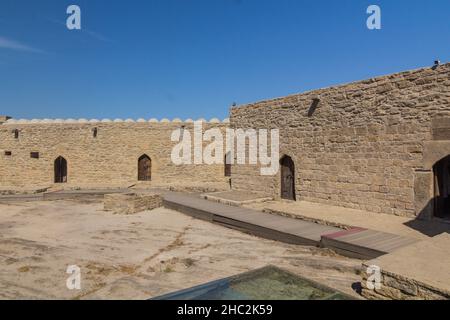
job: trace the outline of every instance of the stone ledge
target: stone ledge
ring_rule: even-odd
[[[450,299],[450,294],[447,292],[437,288],[432,288],[425,284],[410,280],[405,280],[400,276],[392,274],[388,275],[386,272],[382,272],[382,284],[379,289],[375,288],[373,291],[366,286],[367,277],[363,277],[361,295],[367,299],[384,300],[388,300],[392,299],[397,300],[446,300]]]
[[[211,201],[232,206],[240,207],[247,204],[260,203],[270,201],[274,199],[271,197],[263,196],[252,193],[248,193],[243,195],[242,196],[243,192],[239,192],[240,196],[236,197],[236,191],[228,191],[224,192],[220,192],[210,193],[201,194],[201,198]]]
[[[450,299],[450,281],[448,276],[448,272],[450,248],[450,235],[445,233],[428,240],[422,241],[400,249],[392,253],[370,261],[363,263],[362,295],[369,299],[380,298],[410,300],[435,300]],[[381,270],[381,289],[370,290],[366,286],[366,281],[369,275],[365,271],[367,267],[373,265],[378,266]]]
[[[312,217],[304,215],[300,213],[298,213],[294,214],[287,211],[280,210],[276,210],[271,208],[265,208],[264,207],[263,212],[271,214],[276,215],[282,216],[290,218],[297,219],[322,225],[328,226],[335,227],[345,230],[349,230],[356,227],[347,224],[336,222],[330,220],[322,219],[318,217]]]

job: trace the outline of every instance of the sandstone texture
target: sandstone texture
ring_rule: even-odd
[[[130,299],[143,300],[270,265],[274,265],[349,294],[359,297],[352,289],[352,283],[360,281],[359,268],[361,261],[336,256],[324,249],[285,244],[256,237],[190,217],[165,208],[157,208],[150,214],[143,212],[131,215],[116,215],[103,211],[102,200],[96,201],[74,200],[21,202],[5,204],[0,203],[0,267],[0,299]],[[70,290],[65,286],[69,275],[66,271],[69,265],[78,265],[81,273],[81,290]]]
[[[280,129],[280,158],[287,154],[293,159],[295,166],[295,199],[375,212],[413,217],[418,216],[426,218],[432,216],[433,182],[433,164],[450,154],[450,63],[434,68],[427,68],[394,74],[343,85],[231,108],[230,123],[232,128]],[[260,165],[243,165],[232,167],[232,184],[234,189],[258,192],[276,197],[280,195],[280,176],[260,176]]]
[[[163,203],[163,199],[161,195],[156,193],[129,193],[125,194],[106,194],[104,197],[104,211],[112,211],[117,214],[132,214],[141,212],[147,210],[152,210],[161,207]]]
[[[0,123],[0,187],[13,189],[34,186],[48,186],[54,184],[54,162],[60,155],[67,160],[67,182],[56,186],[63,188],[93,188],[128,187],[138,183],[138,159],[145,154],[151,159],[151,181],[145,182],[151,185],[200,183],[214,183],[225,184],[223,164],[190,164],[175,165],[171,159],[171,151],[178,141],[171,142],[171,134],[182,127],[192,135],[194,124],[190,122],[90,122],[86,121],[74,122],[68,120],[52,122],[43,120],[41,122],[23,121]],[[214,123],[204,122],[203,131],[213,128],[225,130],[227,123]],[[39,159],[34,159],[30,157],[30,152],[39,152]],[[14,130],[19,130],[19,137],[15,139]],[[92,134],[96,128],[97,137]],[[12,155],[5,155],[8,150]],[[210,143],[204,142],[205,147]]]
[[[437,162],[450,154],[450,64],[443,64],[436,67],[413,70],[271,100],[231,108],[229,121],[210,121],[204,123],[203,130],[217,128],[225,135],[226,129],[280,129],[280,158],[286,155],[291,157],[295,166],[295,199],[300,200],[393,215],[428,219],[434,216],[433,200],[435,196],[433,167]],[[83,119],[58,121],[37,120],[23,121],[2,116],[0,120],[0,187],[7,192],[14,188],[47,187],[54,183],[54,161],[60,156],[67,160],[67,178],[64,188],[129,187],[138,183],[138,159],[146,154],[151,160],[151,186],[184,184],[201,186],[207,184],[226,186],[229,182],[233,190],[251,192],[274,198],[280,197],[280,172],[274,176],[261,176],[259,165],[231,165],[231,183],[224,173],[224,164],[174,164],[171,159],[172,148],[178,143],[171,140],[172,133],[179,128],[192,132],[193,121],[145,120],[88,121]],[[211,143],[203,141],[204,148]],[[31,152],[40,154],[33,158]]]
[[[418,242],[409,246],[400,249],[389,254],[367,262],[363,263],[363,268],[366,272],[368,266],[376,266],[380,268],[381,274],[381,287],[370,290],[367,285],[368,273],[363,271],[362,292],[363,296],[370,299],[434,300],[443,300],[450,299],[450,279],[448,271],[448,267],[450,264],[450,236],[447,232],[430,239]]]

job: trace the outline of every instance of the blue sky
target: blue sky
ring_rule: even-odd
[[[412,0],[378,1],[352,0],[131,0],[52,0],[0,0],[0,113],[19,118],[197,118],[225,118],[232,103],[242,104],[429,65],[437,58],[448,63],[450,56],[450,0],[416,1]],[[371,31],[366,28],[366,9],[371,4],[380,5],[382,12],[382,30]],[[67,6],[75,3],[81,7],[82,30],[68,30],[65,25]]]

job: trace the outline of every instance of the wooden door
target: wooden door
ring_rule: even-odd
[[[280,163],[281,167],[281,198],[289,200],[296,200],[295,191],[295,168],[294,163],[289,156],[286,156],[281,159]]]
[[[54,182],[57,183],[66,183],[67,181],[67,162],[64,158],[60,156],[54,162]]]
[[[138,180],[141,181],[150,181],[151,179],[151,158],[146,155],[144,155],[139,158],[138,163]]]
[[[232,161],[231,157],[231,153],[228,152],[225,156],[224,159],[224,176],[227,177],[231,177],[231,165]]]

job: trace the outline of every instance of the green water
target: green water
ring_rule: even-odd
[[[346,300],[351,298],[334,290],[323,286],[319,284],[274,267],[267,267],[262,269],[231,278],[225,283],[207,292],[195,297],[195,299],[202,300],[325,300]]]

